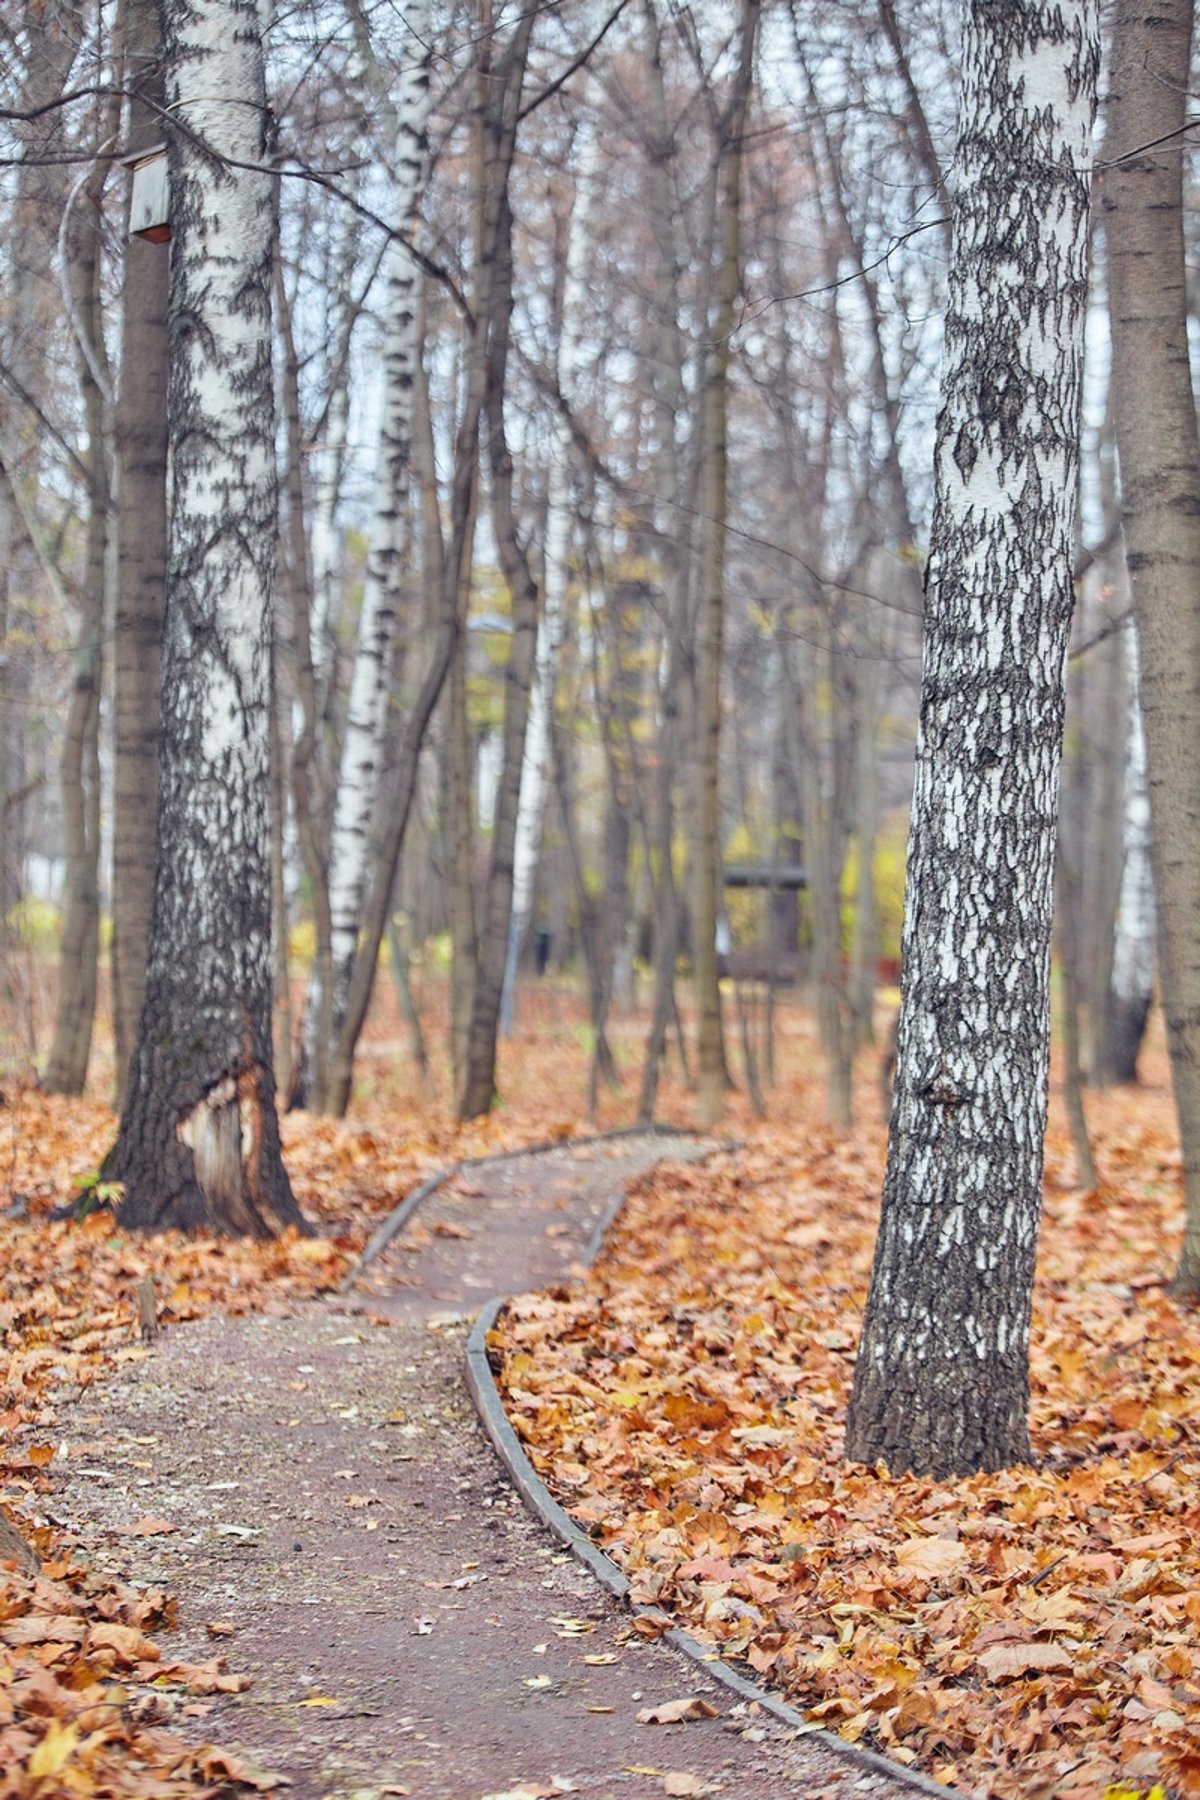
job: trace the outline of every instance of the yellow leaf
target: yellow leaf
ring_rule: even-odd
[[[968,1553],[965,1546],[957,1541],[939,1537],[914,1538],[898,1546],[896,1553],[897,1564],[904,1573],[926,1580],[935,1580],[957,1572],[968,1562]]]
[[[308,1708],[334,1706],[340,1703],[338,1698],[322,1695],[308,1697],[298,1703],[299,1706]]]
[[[78,1731],[76,1726],[51,1719],[44,1736],[32,1752],[28,1767],[29,1776],[35,1780],[53,1776],[60,1772],[71,1755],[78,1741]]]
[[[337,1259],[341,1254],[333,1243],[325,1239],[315,1238],[306,1238],[298,1240],[290,1246],[290,1255],[300,1261],[318,1264]]]

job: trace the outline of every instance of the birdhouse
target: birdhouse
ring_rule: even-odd
[[[131,235],[156,243],[170,240],[168,159],[165,145],[160,144],[131,154],[122,160],[132,173],[132,186],[129,231]]]

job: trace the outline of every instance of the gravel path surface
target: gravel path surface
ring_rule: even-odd
[[[668,1139],[630,1138],[476,1167],[434,1195],[348,1298],[293,1310],[211,1318],[161,1334],[146,1358],[83,1397],[66,1423],[72,1448],[51,1503],[97,1562],[179,1596],[179,1629],[163,1648],[199,1658],[223,1651],[254,1686],[173,1720],[191,1736],[238,1744],[259,1764],[287,1777],[296,1800],[380,1800],[395,1794],[437,1800],[577,1793],[601,1800],[709,1793],[735,1800],[898,1800],[914,1791],[904,1777],[866,1773],[736,1701],[679,1651],[639,1637],[630,1615],[520,1506],[481,1431],[462,1384],[463,1348],[470,1322],[489,1296],[541,1286],[570,1274],[597,1223],[629,1180],[657,1161],[700,1153]],[[637,1723],[639,1710],[701,1696],[717,1716],[675,1726]],[[157,1520],[175,1529],[131,1536],[131,1527]]]

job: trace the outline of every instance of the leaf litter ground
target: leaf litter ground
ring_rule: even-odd
[[[940,1484],[844,1464],[843,1421],[873,1245],[882,1172],[883,1133],[762,1128],[739,1156],[698,1169],[659,1169],[640,1182],[589,1279],[573,1289],[519,1300],[496,1330],[508,1408],[540,1473],[632,1579],[634,1599],[663,1606],[713,1648],[743,1659],[816,1722],[973,1792],[1010,1796],[1200,1791],[1200,1459],[1197,1316],[1167,1292],[1180,1235],[1180,1166],[1164,1088],[1098,1095],[1091,1106],[1104,1192],[1079,1192],[1063,1132],[1052,1129],[1032,1352],[1034,1467]]]
[[[818,1082],[805,1072],[784,1078],[772,1101],[796,1128],[745,1126],[748,1148],[719,1168],[661,1174],[642,1184],[591,1281],[522,1304],[504,1326],[511,1408],[539,1469],[631,1574],[636,1590],[751,1665],[825,1726],[981,1793],[1200,1791],[1197,1530],[1196,1320],[1165,1291],[1180,1228],[1179,1164],[1160,1053],[1148,1088],[1092,1101],[1104,1192],[1078,1192],[1062,1131],[1052,1129],[1032,1369],[1037,1468],[938,1487],[843,1467],[840,1423],[869,1260],[883,1149],[878,1125],[839,1140],[820,1129]],[[376,1222],[417,1181],[444,1162],[578,1129],[582,1041],[568,1001],[540,1009],[508,1076],[504,1109],[466,1133],[451,1129],[444,1104],[398,1104],[391,1092],[395,1048],[377,1034],[364,1057],[369,1098],[351,1126],[297,1117],[284,1122],[289,1164],[302,1205],[324,1236],[257,1247],[207,1239],[124,1239],[104,1214],[78,1228],[44,1217],[101,1158],[114,1127],[107,1108],[10,1090],[0,1120],[0,1179],[9,1202],[0,1285],[2,1497],[44,1560],[36,1582],[14,1570],[0,1584],[0,1796],[248,1792],[262,1777],[242,1760],[162,1730],[169,1720],[195,1739],[209,1709],[244,1685],[245,1670],[227,1666],[221,1619],[187,1661],[165,1648],[175,1603],[144,1571],[172,1521],[131,1516],[117,1563],[136,1587],[92,1565],[54,1515],[55,1476],[91,1450],[59,1429],[97,1380],[133,1380],[146,1353],[132,1332],[136,1282],[150,1270],[167,1325],[211,1314],[284,1316],[337,1283]],[[808,1026],[794,1017],[790,1063],[814,1067]],[[687,1097],[668,1086],[665,1111],[686,1121]]]

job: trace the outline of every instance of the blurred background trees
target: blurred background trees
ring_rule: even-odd
[[[414,1080],[433,1062],[412,987],[442,970],[453,1096],[464,1116],[488,1109],[520,1044],[523,997],[539,968],[579,983],[591,1014],[592,1092],[619,1081],[631,1115],[653,1113],[663,1063],[705,1083],[709,1118],[733,1079],[769,1109],[777,1009],[794,995],[815,1005],[834,1123],[851,1116],[853,1059],[883,1019],[877,992],[896,983],[957,100],[957,11],[926,0],[868,5],[738,0],[581,0],[567,7],[321,0],[264,22],[276,228],[273,323],[279,511],[272,714],[271,835],[277,1069],[293,1100],[337,1113],[350,1102],[356,1048],[381,966],[409,1020]],[[101,1076],[122,1091],[142,1000],[151,865],[165,521],[166,245],[128,235],[129,157],[164,137],[156,16],[141,0],[112,0],[83,15],[48,0],[5,0],[1,136],[5,277],[0,287],[0,870],[5,1065],[70,1092],[85,1082],[97,996],[114,1017],[116,1054]],[[1095,1085],[1132,1076],[1155,968],[1136,633],[1124,556],[1105,287],[1112,253],[1098,237],[1093,267],[1060,873],[1058,1013],[1074,1030],[1076,1075]],[[637,1012],[639,1063],[612,1051],[612,1020]],[[1187,157],[1181,224],[1193,229]]]

